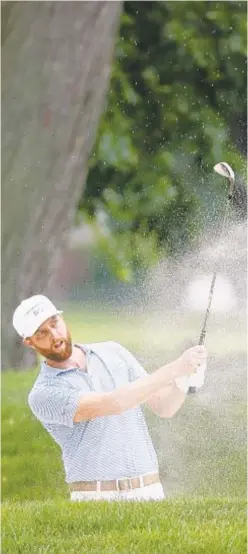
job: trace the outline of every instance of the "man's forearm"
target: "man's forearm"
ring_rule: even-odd
[[[153,412],[157,415],[163,418],[169,418],[173,416],[177,412],[184,402],[186,397],[185,393],[177,387],[175,383],[173,383],[166,387],[165,387],[158,391],[147,400],[146,403]]]

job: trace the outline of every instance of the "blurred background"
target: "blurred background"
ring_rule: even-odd
[[[12,328],[12,313],[20,301],[33,294],[45,293],[63,309],[75,341],[90,342],[116,340],[131,350],[149,371],[181,354],[184,348],[198,341],[205,311],[212,271],[217,267],[218,273],[206,341],[210,358],[204,387],[194,396],[188,397],[184,406],[172,420],[166,421],[147,413],[152,436],[159,456],[163,481],[169,494],[245,495],[246,475],[247,257],[247,221],[246,154],[247,142],[246,35],[247,7],[245,2],[157,2],[2,2],[2,332],[3,406],[3,492],[6,498],[42,498],[53,495],[59,472],[61,495],[65,494],[59,452],[27,408],[27,395],[38,372],[37,360],[33,352],[24,347]],[[235,200],[224,234],[220,234],[227,197],[227,181],[213,172],[213,166],[221,160],[230,164],[236,175]],[[18,474],[18,488],[11,477]]]

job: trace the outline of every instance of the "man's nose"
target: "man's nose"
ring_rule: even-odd
[[[57,330],[58,329],[52,328],[51,327],[50,332],[53,338],[54,339],[58,340],[61,339],[61,335],[60,334]]]

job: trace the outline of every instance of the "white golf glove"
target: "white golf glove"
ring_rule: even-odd
[[[189,376],[188,381],[189,388],[190,387],[196,387],[197,389],[202,387],[204,383],[205,379],[205,372],[207,367],[207,363],[205,361],[204,363],[200,365],[195,374]]]
[[[194,387],[197,389],[201,388],[203,386],[205,379],[205,372],[207,367],[207,363],[205,362],[197,369],[196,373],[193,374],[189,376],[185,376],[175,379],[175,382],[177,386],[180,390],[186,394],[187,394],[189,387]]]

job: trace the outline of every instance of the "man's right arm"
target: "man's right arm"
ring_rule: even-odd
[[[174,382],[176,378],[186,375],[192,374],[195,368],[196,362],[196,358],[195,349],[200,347],[193,347],[184,353],[181,357],[169,364],[163,366],[153,373],[108,393],[93,393],[85,394],[80,398],[73,422],[77,422],[94,419],[98,417],[119,414],[146,402],[146,400],[163,387],[167,386]]]

